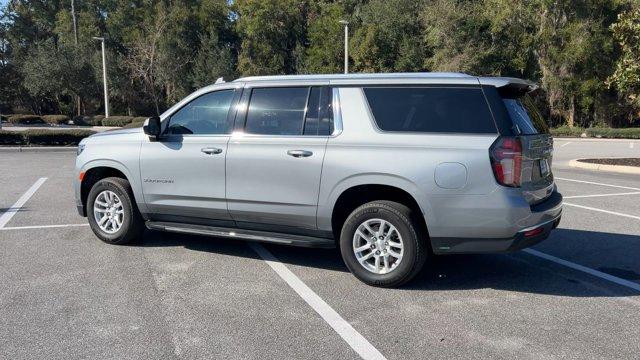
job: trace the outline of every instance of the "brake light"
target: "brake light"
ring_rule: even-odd
[[[512,187],[519,187],[521,182],[522,156],[522,145],[519,137],[499,137],[494,143],[490,150],[490,157],[493,171],[497,182],[502,185]]]

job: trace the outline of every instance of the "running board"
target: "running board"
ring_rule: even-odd
[[[304,247],[325,248],[335,248],[335,243],[333,239],[322,238],[298,235],[261,231],[240,229],[187,224],[170,222],[164,222],[146,221],[146,227],[151,230],[190,234],[246,240],[279,244]]]

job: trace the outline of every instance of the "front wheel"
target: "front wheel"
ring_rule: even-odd
[[[363,205],[354,210],[347,219],[343,226],[340,239],[340,249],[345,264],[356,277],[369,285],[385,287],[397,287],[411,280],[422,268],[427,256],[427,250],[422,230],[410,209],[402,204],[390,201],[375,201]]]
[[[125,244],[141,237],[144,229],[144,222],[137,208],[129,182],[125,179],[114,177],[109,177],[101,180],[94,184],[88,196],[87,203],[87,215],[90,226],[97,237],[103,241],[110,244]]]

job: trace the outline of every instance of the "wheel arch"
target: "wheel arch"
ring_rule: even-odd
[[[110,160],[98,160],[86,164],[82,171],[84,174],[80,186],[80,198],[83,206],[84,216],[86,216],[87,200],[90,190],[96,182],[108,177],[115,177],[122,178],[128,181],[132,188],[136,202],[137,202],[136,190],[134,186],[133,178],[128,170],[125,166],[118,162]]]
[[[429,212],[428,204],[423,196],[421,196],[416,187],[405,179],[393,177],[393,182],[357,182],[344,187],[338,192],[336,192],[335,199],[330,207],[330,225],[335,239],[339,239],[341,230],[345,220],[353,210],[362,205],[371,201],[380,200],[386,200],[398,202],[410,208],[416,216],[416,220],[424,231],[428,236],[428,229],[426,217]]]

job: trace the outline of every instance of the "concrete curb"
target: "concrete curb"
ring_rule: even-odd
[[[12,147],[0,146],[0,152],[77,152],[77,146],[70,147],[72,146],[61,146],[53,147],[55,146],[29,147],[21,147],[23,146]]]
[[[601,171],[621,173],[628,174],[640,174],[640,167],[615,165],[599,164],[580,162],[581,159],[574,159],[569,162],[569,166],[579,168],[597,171]]]
[[[640,142],[640,139],[620,138],[597,138],[593,137],[589,138],[571,137],[553,137],[554,140],[572,142]]]

